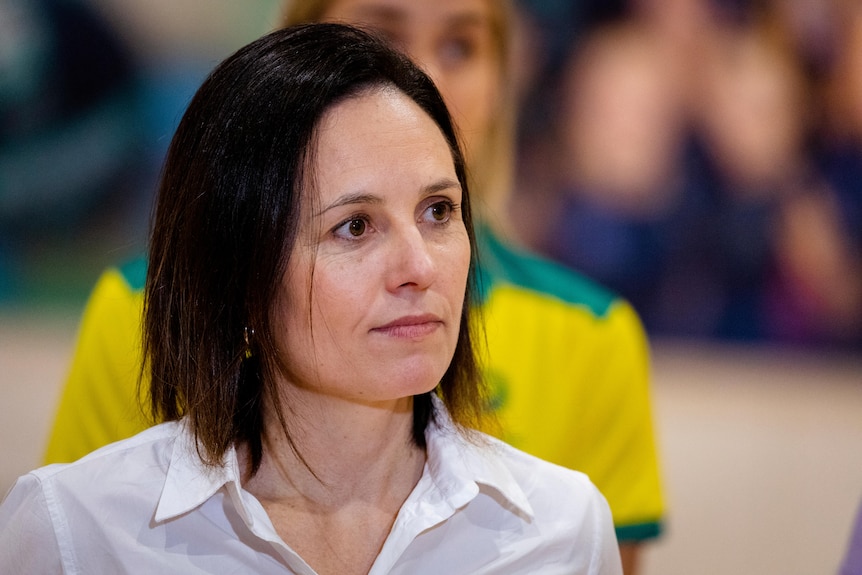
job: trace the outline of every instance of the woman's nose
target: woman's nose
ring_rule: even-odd
[[[426,289],[434,280],[437,270],[431,247],[421,232],[417,227],[411,227],[393,235],[389,253],[389,277],[386,285],[390,291],[397,291],[404,288],[413,289]]]

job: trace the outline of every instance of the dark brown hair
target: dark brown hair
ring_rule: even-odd
[[[339,24],[309,24],[276,31],[244,47],[219,65],[198,90],[180,123],[169,150],[158,193],[151,240],[145,294],[144,345],[145,368],[150,374],[151,407],[157,420],[187,419],[205,464],[219,465],[229,447],[241,441],[248,444],[253,474],[263,458],[264,411],[272,408],[287,435],[287,425],[275,379],[279,364],[271,317],[282,277],[299,229],[303,182],[307,182],[315,130],[323,114],[337,103],[376,87],[395,87],[416,102],[437,124],[448,143],[463,192],[462,210],[471,245],[476,253],[464,163],[453,126],[440,94],[426,75],[403,56],[369,33]],[[483,390],[473,346],[475,342],[468,319],[473,312],[475,261],[469,275],[457,346],[452,360],[437,389],[455,422],[468,428],[478,425],[483,408]],[[424,447],[426,426],[435,413],[429,393],[414,398],[414,442]]]

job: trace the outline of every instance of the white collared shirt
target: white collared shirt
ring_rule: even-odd
[[[197,457],[193,439],[183,422],[158,425],[129,439],[110,445],[72,464],[46,466],[19,478],[0,507],[0,573],[60,573],[79,574],[118,573],[241,573],[314,575],[314,571],[279,537],[260,502],[241,486],[236,452],[229,452],[222,467],[206,468]],[[528,573],[617,575],[622,573],[609,507],[585,475],[550,464],[490,438],[472,444],[456,432],[441,407],[437,424],[430,424],[427,431],[427,461],[422,476],[400,510],[391,531],[369,573],[409,575],[510,574]]]

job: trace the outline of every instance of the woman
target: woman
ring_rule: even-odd
[[[473,237],[464,164],[446,108],[431,81],[404,58],[366,34],[341,25],[319,24],[282,30],[251,44],[221,64],[196,94],[172,142],[159,192],[146,287],[144,341],[154,412],[167,422],[66,466],[45,467],[20,479],[0,509],[0,572],[71,572],[455,573],[621,573],[608,504],[582,474],[548,464],[472,430],[484,408],[470,327]]]
[[[470,173],[482,287],[481,310],[486,319],[487,356],[483,361],[483,372],[492,385],[492,401],[503,439],[530,454],[588,474],[611,505],[627,575],[633,575],[639,544],[659,535],[664,507],[653,432],[649,379],[649,349],[640,321],[630,305],[582,276],[510,245],[504,217],[512,152],[514,22],[508,2],[495,0],[293,0],[286,3],[282,26],[323,20],[355,23],[382,33],[424,68],[440,89],[462,135]],[[135,435],[151,423],[139,413],[135,384],[142,360],[140,336],[146,261],[143,257],[105,271],[92,293],[83,316],[74,353],[44,457],[45,463],[72,462],[100,446]]]

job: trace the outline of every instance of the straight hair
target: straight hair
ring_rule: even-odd
[[[339,102],[377,88],[395,88],[413,100],[434,120],[449,145],[456,174],[463,191],[462,212],[474,259],[476,253],[464,159],[446,106],[431,80],[408,59],[371,34],[342,24],[309,24],[278,30],[244,47],[221,63],[202,84],[181,120],[169,148],[157,195],[144,297],[144,370],[150,373],[150,405],[156,421],[186,420],[196,440],[200,458],[206,465],[222,465],[226,451],[241,442],[249,446],[251,475],[258,471],[263,455],[265,413],[271,408],[295,452],[275,375],[280,368],[273,316],[282,278],[297,238],[303,201],[308,201],[316,129],[324,113]],[[480,376],[474,346],[476,288],[475,259],[471,261],[455,354],[435,391],[461,429],[479,427],[485,407],[485,389]],[[414,397],[413,442],[424,448],[426,427],[435,415],[430,393]]]

